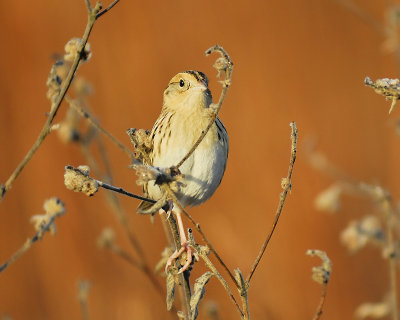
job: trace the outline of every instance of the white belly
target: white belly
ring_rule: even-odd
[[[183,206],[193,206],[198,205],[210,198],[220,183],[222,179],[226,165],[228,149],[218,137],[215,123],[202,142],[188,159],[184,162],[180,168],[181,173],[184,174],[183,186],[181,188],[177,196]],[[169,143],[159,154],[163,156],[153,156],[153,166],[160,167],[170,167],[178,164],[191,148],[199,136],[201,132],[195,132],[190,135],[182,133],[188,130],[176,130],[176,132],[172,132],[172,137],[175,141],[174,145]],[[161,198],[161,191],[159,187],[152,182],[148,186],[148,193],[151,198],[156,199]],[[154,144],[155,151],[159,142],[155,136]],[[185,129],[182,125],[180,129]]]

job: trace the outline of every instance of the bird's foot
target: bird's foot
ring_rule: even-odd
[[[180,258],[180,262],[184,259],[186,260],[185,261],[182,267],[178,270],[178,274],[179,274],[187,270],[191,266],[193,262],[199,260],[199,258],[197,254],[194,249],[190,246],[189,246],[187,241],[182,244],[180,249],[175,251],[169,258],[166,264],[165,269],[166,273],[176,259]],[[194,256],[194,260],[193,259]]]

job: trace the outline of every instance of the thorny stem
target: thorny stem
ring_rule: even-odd
[[[41,240],[45,232],[49,231],[51,226],[54,222],[54,221],[57,216],[55,216],[50,219],[46,225],[42,226],[40,230],[36,232],[36,234],[31,238],[27,239],[27,240],[22,247],[11,256],[6,262],[1,265],[0,266],[0,273],[3,271],[19,258],[22,255],[30,249],[33,245],[33,244],[39,240]]]
[[[203,140],[214,123],[222,106],[223,100],[224,102],[229,87],[231,83],[231,77],[233,69],[233,64],[227,52],[223,48],[218,45],[216,45],[208,49],[205,53],[207,56],[214,52],[219,52],[226,62],[227,66],[225,72],[225,80],[221,82],[223,83],[223,87],[221,93],[218,103],[214,107],[214,112],[207,127],[203,130],[200,136],[196,142],[193,146],[180,162],[176,166],[179,170],[179,168],[192,154],[201,142]],[[217,71],[220,72],[220,70]]]
[[[19,164],[3,186],[0,186],[0,201],[3,199],[6,193],[12,186],[14,182],[41,145],[50,132],[51,130],[52,123],[69,88],[72,82],[80,62],[84,58],[82,54],[87,43],[92,29],[98,17],[100,17],[99,13],[103,14],[109,10],[106,9],[100,12],[101,8],[100,2],[97,2],[93,10],[90,5],[88,8],[88,20],[84,34],[78,48],[78,53],[75,58],[67,76],[62,86],[59,94],[55,102],[52,104],[50,112],[46,121],[37,139],[22,161]],[[85,3],[88,5],[88,1]]]
[[[88,123],[94,127],[102,133],[107,137],[124,152],[129,156],[134,159],[134,153],[116,138],[108,131],[101,126],[99,122],[92,118],[90,114],[85,110],[75,101],[68,96],[64,97],[69,104],[69,105],[88,121]]]
[[[319,303],[316,310],[315,314],[313,318],[313,320],[319,320],[323,312],[323,306],[325,301],[327,290],[327,286],[328,282],[324,282],[322,285],[322,290]]]
[[[291,131],[291,153],[289,165],[288,174],[286,178],[286,182],[280,195],[280,200],[275,214],[275,218],[271,227],[271,229],[255,261],[254,262],[250,272],[246,280],[248,286],[251,279],[256,269],[259,264],[264,253],[274,232],[283,209],[288,192],[290,191],[292,186],[291,181],[294,165],[296,159],[297,147],[297,129],[294,121],[290,123]]]

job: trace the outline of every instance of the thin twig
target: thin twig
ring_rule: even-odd
[[[86,5],[88,9],[89,14],[91,11],[92,13],[92,7],[90,1],[91,0],[84,0],[86,1]]]
[[[351,0],[334,0],[338,3],[347,8],[349,12],[350,12],[359,18],[367,24],[373,27],[380,35],[385,36],[389,33],[389,31],[386,27],[367,12],[361,8]]]
[[[233,69],[233,64],[227,52],[223,48],[218,45],[213,46],[204,52],[208,55],[214,52],[219,52],[224,59],[226,63],[225,70],[219,69],[218,68],[218,72],[225,71],[225,80],[220,82],[224,83],[219,100],[217,104],[213,106],[214,112],[208,125],[202,132],[200,136],[196,142],[186,155],[182,159],[176,166],[176,168],[179,168],[192,154],[204,138],[214,123],[222,106],[223,101],[224,101],[229,87],[231,83],[231,77]]]
[[[232,292],[224,278],[223,278],[209,258],[208,259],[207,253],[200,249],[200,248],[193,240],[189,240],[189,244],[201,258],[202,258],[206,265],[214,274],[220,282],[227,292],[229,296],[235,305],[242,319],[247,319],[244,314],[239,305],[234,297]],[[192,238],[194,237],[188,237],[190,238],[188,239]]]
[[[385,216],[386,221],[387,245],[391,251],[388,257],[389,263],[390,294],[390,302],[393,320],[399,320],[398,303],[397,269],[397,259],[395,251],[395,242],[393,232],[394,225],[392,220],[396,217],[388,194],[383,194],[381,201],[381,208]]]
[[[83,280],[79,280],[78,285],[78,299],[80,303],[81,308],[82,318],[84,320],[90,320],[88,304],[88,293],[91,286],[90,282]]]
[[[124,152],[129,156],[134,159],[134,153],[127,147],[116,138],[108,131],[102,127],[100,123],[97,121],[85,110],[75,101],[68,96],[64,97],[69,104],[69,105],[83,117],[88,121],[88,123],[94,127],[102,133],[108,138]]]
[[[115,187],[102,181],[96,180],[100,187],[122,194],[123,194],[130,197],[145,201],[155,204],[156,202],[157,201],[131,193],[127,191],[120,187]]]
[[[291,131],[291,153],[289,165],[288,173],[287,177],[283,179],[282,183],[283,191],[280,195],[280,200],[276,211],[274,220],[270,231],[255,261],[254,262],[246,281],[248,285],[256,269],[259,264],[273,234],[276,227],[285,203],[286,198],[288,193],[292,187],[291,181],[294,165],[296,159],[297,147],[297,129],[294,121],[290,123]]]
[[[87,43],[92,29],[98,17],[97,16],[101,9],[101,5],[99,1],[93,9],[88,8],[88,20],[84,34],[78,48],[78,53],[75,58],[55,102],[52,104],[50,112],[46,121],[37,139],[22,161],[19,164],[3,186],[0,186],[0,201],[3,199],[6,193],[12,186],[14,182],[41,145],[50,132],[51,131],[52,123],[69,88],[77,70],[80,62],[84,58],[82,54]]]
[[[120,0],[115,0],[115,1],[108,6],[108,7],[101,11],[102,12],[97,13],[96,18],[97,19],[102,16],[102,15],[106,13],[114,7],[119,1]]]
[[[36,233],[32,238],[28,238],[22,247],[13,254],[6,262],[1,265],[0,266],[0,273],[3,271],[19,258],[22,255],[26,252],[39,240],[41,240],[45,232],[50,231],[50,229],[54,223],[54,221],[57,216],[53,216],[45,225],[41,226],[40,230],[36,232]]]
[[[322,289],[319,303],[316,310],[315,314],[313,318],[313,320],[319,320],[323,312],[323,306],[325,301],[327,290],[327,286],[328,282],[324,282],[322,285]]]

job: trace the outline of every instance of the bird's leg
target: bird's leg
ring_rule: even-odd
[[[188,243],[185,231],[182,220],[181,214],[182,213],[178,212],[176,214],[181,245],[180,249],[175,251],[170,257],[167,262],[165,269],[167,271],[170,266],[172,265],[173,261],[180,257],[182,253],[186,251],[186,263],[179,269],[178,274],[183,272],[187,270],[191,264],[193,260],[192,258],[194,254],[194,252],[193,248],[188,245]]]

